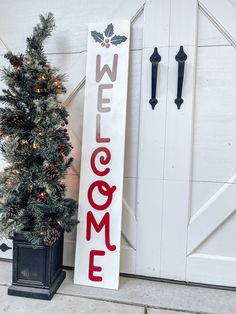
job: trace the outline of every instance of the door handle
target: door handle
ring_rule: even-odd
[[[178,63],[178,74],[177,93],[177,98],[175,99],[175,103],[176,105],[179,110],[184,101],[182,97],[182,93],[184,74],[185,62],[187,58],[187,56],[183,49],[183,45],[182,47],[181,45],[179,51],[175,57],[175,59]]]
[[[158,102],[157,97],[156,99],[157,84],[158,66],[159,62],[161,61],[161,57],[158,52],[157,47],[155,47],[154,50],[153,54],[150,57],[150,61],[152,64],[151,84],[151,98],[149,101],[150,104],[153,110]]]

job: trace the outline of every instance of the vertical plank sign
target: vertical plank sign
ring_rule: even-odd
[[[128,72],[129,44],[130,25],[128,21],[117,21],[115,22],[91,24],[89,28],[85,96],[83,130],[79,209],[78,218],[80,222],[77,231],[75,270],[74,283],[107,288],[118,289],[119,281],[120,248],[122,203],[123,175],[126,111]]]

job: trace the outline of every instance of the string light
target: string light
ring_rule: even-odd
[[[19,173],[21,172],[17,169],[13,169],[13,171],[12,172],[17,175],[21,174]]]
[[[11,91],[11,95],[14,97],[16,97],[17,94],[13,91]]]
[[[40,79],[42,80],[46,80],[46,77],[43,75],[41,75]]]
[[[40,192],[39,197],[41,200],[45,200],[45,199],[47,195],[47,193],[45,192]]]
[[[60,81],[59,80],[55,80],[54,83],[54,85],[58,86],[60,83]]]
[[[10,180],[6,180],[5,183],[5,185],[10,186],[12,185],[12,181]]]
[[[38,130],[37,133],[38,136],[42,137],[44,134],[45,133],[41,130]]]
[[[32,148],[36,150],[37,149],[39,148],[39,144],[35,142],[33,142],[32,147]]]
[[[24,139],[21,140],[21,144],[25,145],[23,144],[28,144],[28,141]]]

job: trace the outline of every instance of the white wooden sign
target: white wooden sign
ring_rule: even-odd
[[[85,97],[84,112],[82,156],[80,185],[79,208],[78,218],[80,222],[77,232],[75,271],[74,283],[100,287],[118,289],[119,281],[120,248],[123,180],[124,149],[125,139],[126,111],[128,74],[129,42],[130,25],[128,21],[117,21],[113,22],[91,24],[89,28],[88,41]]]

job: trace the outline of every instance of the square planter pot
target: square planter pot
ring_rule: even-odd
[[[63,244],[64,236],[63,231],[59,240],[51,246],[46,246],[42,243],[34,249],[29,241],[25,237],[26,232],[15,232],[13,239],[13,269],[12,284],[7,291],[9,295],[48,300],[50,301],[65,278],[65,273],[62,268],[63,256]]]

